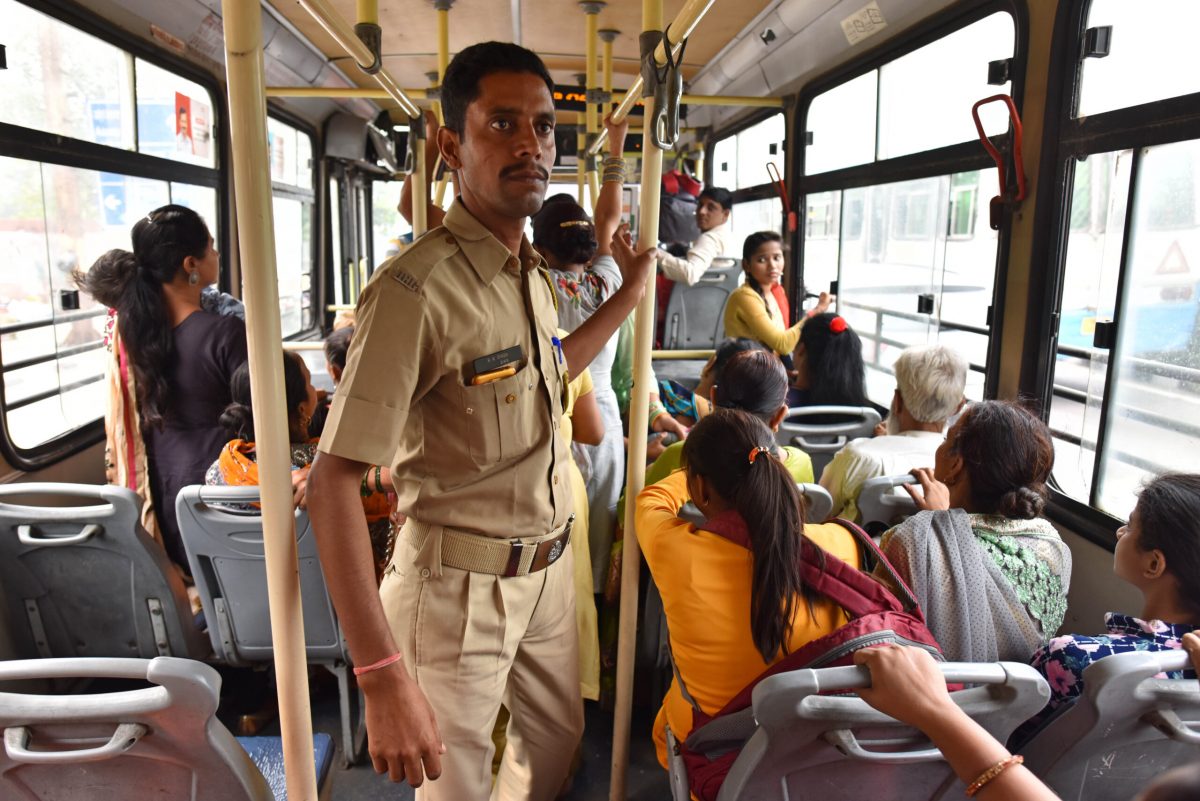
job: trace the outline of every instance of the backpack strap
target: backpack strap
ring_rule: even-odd
[[[829,523],[835,523],[846,529],[857,541],[861,550],[873,557],[877,566],[882,567],[897,590],[895,594],[872,579],[869,580],[900,601],[905,612],[913,615],[924,621],[923,613],[915,596],[904,580],[900,576],[871,536],[855,523],[841,518],[835,518]]]

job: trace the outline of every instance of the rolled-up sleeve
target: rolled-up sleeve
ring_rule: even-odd
[[[384,273],[366,287],[357,305],[355,330],[342,379],[335,394],[319,447],[322,452],[369,464],[390,464],[412,409],[436,378],[431,367],[437,363],[436,343],[421,295],[398,282],[391,274]]]
[[[680,258],[661,251],[658,254],[660,270],[665,277],[690,286],[694,285],[709,268],[716,257],[722,255],[723,245],[720,235],[714,231],[708,231],[701,234],[687,253],[686,258]]]

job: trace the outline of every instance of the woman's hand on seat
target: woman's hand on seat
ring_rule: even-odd
[[[650,423],[651,430],[661,433],[667,433],[674,434],[680,442],[686,438],[689,430],[669,413],[664,411],[656,416]]]
[[[901,485],[910,496],[919,510],[948,510],[950,506],[950,496],[948,486],[934,478],[933,470],[928,468],[915,468],[910,472],[919,482],[921,489],[919,494],[912,484]]]
[[[871,687],[858,690],[859,696],[874,708],[898,720],[921,729],[956,706],[949,696],[944,677],[931,655],[921,648],[885,644],[856,651],[853,656],[855,664],[867,667],[871,675]]]
[[[1200,674],[1200,635],[1194,632],[1187,632],[1182,639],[1182,647],[1189,653],[1194,671]]]

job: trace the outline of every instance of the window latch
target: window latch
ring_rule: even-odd
[[[923,293],[918,295],[917,312],[920,314],[932,314],[934,311],[934,295],[931,293]]]
[[[80,302],[79,291],[75,289],[64,289],[60,291],[60,308],[64,311],[75,311],[80,309]]]
[[[1101,26],[1087,29],[1085,32],[1082,58],[1103,58],[1110,54],[1112,30],[1112,26]]]
[[[1093,342],[1093,348],[1101,350],[1111,350],[1115,346],[1116,326],[1114,321],[1110,320],[1104,321],[1096,321],[1094,329]]]

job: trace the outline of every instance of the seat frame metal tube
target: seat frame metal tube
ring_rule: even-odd
[[[262,498],[263,539],[269,607],[288,797],[297,801],[317,801],[305,643],[292,503],[291,469],[284,382],[270,175],[266,161],[259,156],[268,150],[260,3],[256,0],[222,0],[232,156],[239,255],[242,271],[253,411],[256,423],[256,449]]]

